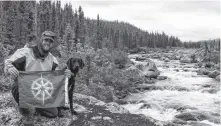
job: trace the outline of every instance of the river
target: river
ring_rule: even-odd
[[[194,111],[211,113],[220,119],[220,102],[221,92],[216,88],[219,88],[219,82],[213,79],[206,76],[201,75],[197,75],[196,70],[195,64],[184,64],[179,62],[179,60],[173,60],[166,62],[156,59],[151,59],[156,65],[161,74],[159,75],[169,77],[165,80],[157,81],[154,85],[161,88],[155,90],[147,91],[140,93],[132,94],[125,99],[128,101],[132,101],[134,102],[122,106],[126,108],[132,113],[137,114],[143,114],[147,116],[151,117],[157,120],[169,122],[174,122],[175,116],[180,114],[184,112],[190,112]],[[203,124],[210,126],[220,126],[220,124],[215,123],[210,120],[200,120],[196,122]],[[138,55],[130,55],[129,58],[137,64],[145,64],[145,61],[135,61],[134,57]],[[185,124],[188,125],[189,123]]]

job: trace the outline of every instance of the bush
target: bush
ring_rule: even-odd
[[[128,56],[126,52],[114,50],[115,51],[111,52],[111,56],[112,60],[113,61],[115,65],[117,65],[119,69],[125,68],[126,65],[128,61]]]

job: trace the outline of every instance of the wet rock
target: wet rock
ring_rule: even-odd
[[[203,89],[202,92],[204,93],[208,93],[215,94],[220,90],[216,88],[211,88],[209,89]]]
[[[214,63],[205,63],[204,67],[206,68],[210,68],[214,66]]]
[[[167,62],[170,62],[169,58],[167,58],[163,61]]]
[[[144,71],[145,77],[150,78],[158,78],[156,77],[160,75],[160,73],[156,66],[154,62],[150,60],[149,59],[145,67]]]
[[[214,67],[218,70],[220,70],[220,64],[218,63],[219,64],[215,64]]]
[[[159,76],[158,75],[157,80],[163,80],[167,79],[167,76]]]
[[[174,60],[180,60],[181,58],[181,56],[175,56]]]
[[[189,70],[184,68],[183,70],[184,72],[188,72]]]
[[[157,81],[154,79],[145,79],[145,83],[149,84],[153,84]]]
[[[174,71],[179,72],[179,69],[174,69]]]
[[[117,99],[116,101],[115,99],[115,102],[121,105],[129,103],[125,100],[121,99]]]
[[[210,114],[205,112],[197,111],[193,111],[191,112],[187,112],[176,115],[175,117],[184,121],[197,121],[208,120],[212,122],[219,123],[220,121],[218,117],[213,116]]]
[[[204,68],[201,68],[195,72],[197,72],[197,75],[208,75],[209,74],[209,70]]]
[[[220,81],[220,75],[218,75],[218,77],[217,75],[215,79],[218,81]]]
[[[217,70],[213,70],[215,71],[210,72],[208,76],[208,77],[212,78],[216,78],[219,74],[220,76],[220,72]]]
[[[151,105],[146,103],[142,104],[144,105],[141,105],[139,109],[146,109],[151,108]]]
[[[138,84],[140,85],[136,85],[136,89],[143,90],[141,91],[145,90],[149,90],[152,89],[153,86],[152,85],[142,84]]]
[[[180,119],[174,118],[173,123],[178,124],[184,125],[188,123],[187,122]]]
[[[168,105],[167,108],[172,108],[178,111],[182,111],[180,112],[187,110],[187,109],[192,110],[196,110],[197,108],[186,105],[178,104],[170,104],[172,105]]]
[[[139,61],[143,61],[148,59],[144,57],[136,57],[136,59],[134,60]]]
[[[186,57],[181,58],[180,61],[182,63],[191,63],[192,61],[192,59],[186,56]]]

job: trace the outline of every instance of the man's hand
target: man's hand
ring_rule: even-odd
[[[72,74],[72,72],[68,69],[66,69],[65,72],[65,76],[68,78],[70,78]]]
[[[19,71],[14,67],[10,67],[8,70],[8,72],[12,77],[14,79],[19,76]]]

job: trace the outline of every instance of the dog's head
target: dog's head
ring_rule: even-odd
[[[69,58],[67,62],[67,66],[71,71],[71,72],[76,74],[76,72],[77,74],[80,68],[81,70],[84,66],[84,63],[82,59],[80,58],[70,58],[70,60]]]

